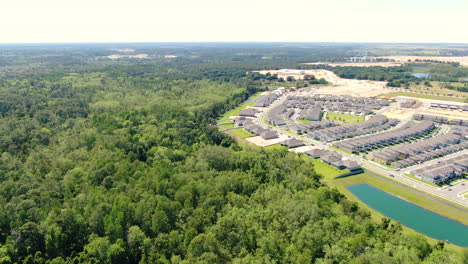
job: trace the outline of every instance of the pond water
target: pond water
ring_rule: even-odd
[[[411,75],[418,78],[429,78],[430,75],[426,73],[413,73],[409,74]]]
[[[468,247],[468,226],[456,221],[440,215],[397,197],[368,184],[363,183],[349,186],[346,188],[360,200],[371,208],[388,217],[399,222],[403,225],[435,239],[446,241],[453,244],[464,247]]]

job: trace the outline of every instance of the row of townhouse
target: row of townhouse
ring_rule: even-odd
[[[301,96],[289,96],[285,102],[285,106],[288,108],[307,109],[313,107],[319,107],[326,111],[331,112],[349,113],[353,113],[357,115],[366,115],[371,114],[373,110],[380,110],[383,106],[388,105],[388,101],[372,99],[373,98],[355,97],[341,97],[337,96],[336,98],[343,98],[340,100],[333,100],[334,96],[325,96],[317,95],[313,97]]]
[[[302,111],[299,117],[299,119],[313,121],[317,121],[321,120],[323,112],[322,111],[321,107],[315,106],[311,107]]]
[[[287,109],[285,105],[281,104],[271,109],[266,117],[267,121],[271,124],[277,126],[287,125],[286,124],[286,117]]]
[[[433,108],[448,109],[454,110],[467,111],[468,111],[468,105],[459,105],[455,104],[437,103],[431,103],[431,105],[429,105]]]
[[[305,123],[295,123],[287,126],[286,129],[294,133],[299,134],[303,134],[309,131],[336,126],[337,126],[341,123],[339,123],[335,121],[328,120],[324,120],[324,121],[311,122]]]
[[[344,139],[348,137],[353,137],[369,133],[370,128],[378,128],[389,121],[388,117],[381,115],[377,115],[372,118],[366,121],[362,122],[349,124],[312,131],[308,133],[308,136],[321,141],[325,142],[329,142]]]
[[[435,126],[433,122],[429,121],[423,121],[419,123],[415,123],[411,122],[400,128],[395,130],[384,132],[366,136],[351,140],[347,140],[334,144],[334,146],[353,153],[363,152],[378,148],[384,145],[393,144],[398,143],[405,140],[423,135],[431,131]]]
[[[413,119],[418,121],[425,120],[431,121],[439,123],[446,124],[448,123],[448,118],[446,117],[439,116],[427,115],[419,114],[415,114],[414,116],[413,114]]]
[[[373,152],[371,156],[373,160],[386,164],[399,160],[406,159],[412,156],[423,154],[423,153],[447,147],[454,144],[458,144],[466,138],[463,132],[457,129],[452,129],[449,133],[425,139],[416,142],[390,147],[380,151]]]
[[[450,145],[445,147],[430,151],[421,154],[408,157],[408,158],[392,162],[390,165],[399,168],[403,168],[411,166],[422,163],[427,161],[445,156],[454,153],[459,152],[468,148],[468,141],[464,141],[459,144]]]
[[[254,121],[250,120],[251,119],[247,120],[242,123],[242,127],[248,131],[258,136],[260,136],[264,139],[267,140],[277,138],[279,137],[276,131],[269,129],[263,128],[252,122]]]
[[[279,143],[280,145],[285,146],[289,148],[294,148],[298,147],[303,146],[305,145],[304,141],[295,138],[292,138],[288,139]]]
[[[257,109],[253,108],[246,108],[244,109],[243,109],[239,112],[239,116],[246,116],[255,117],[256,115],[259,111]]]
[[[435,164],[431,165],[412,171],[412,175],[424,180],[437,184],[441,184],[446,183],[450,181],[455,178],[460,178],[465,177],[466,172],[468,172],[468,154],[465,154],[458,157],[443,161],[438,162]]]
[[[406,100],[400,103],[400,107],[403,108],[416,108],[421,105],[421,102],[417,100],[411,99],[407,99],[409,100]]]
[[[280,94],[276,93],[270,93],[270,94],[262,96],[256,100],[255,106],[258,107],[267,107],[269,106],[280,97]]]
[[[362,136],[369,134],[373,134],[382,132],[389,129],[390,128],[396,126],[399,122],[399,120],[395,119],[389,119],[388,122],[378,126],[366,128],[361,130],[352,131],[344,133],[337,135],[329,135],[329,140],[325,142],[345,140],[351,138]]]
[[[323,149],[320,149],[316,148],[305,152],[305,154],[313,158],[320,158],[322,161],[339,169],[350,169],[348,170],[355,171],[361,169],[360,165],[355,161],[347,159],[343,159],[342,155],[338,154],[337,152]]]
[[[365,105],[373,107],[371,108],[379,109],[390,104],[390,101],[388,100],[373,98],[363,97],[347,96],[343,96],[325,95],[317,94],[312,97],[315,101],[334,102],[351,103],[355,105]]]
[[[464,126],[468,126],[468,120],[458,119],[452,119],[450,120],[446,117],[429,115],[417,114],[416,113],[413,117],[413,119],[418,120],[429,120],[435,122],[444,124],[459,125]]]

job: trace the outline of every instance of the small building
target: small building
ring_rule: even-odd
[[[259,111],[253,108],[248,108],[241,110],[239,113],[240,116],[248,116],[255,117],[255,114],[259,113],[257,112]]]
[[[324,150],[320,149],[314,149],[310,150],[304,153],[307,155],[313,158],[320,158],[321,156],[324,152]]]
[[[274,131],[269,130],[267,131],[266,131],[260,134],[261,137],[266,140],[277,138],[278,138],[278,134]]]
[[[294,148],[299,147],[304,145],[304,142],[300,140],[293,138],[286,140],[280,143],[280,144],[289,148]]]

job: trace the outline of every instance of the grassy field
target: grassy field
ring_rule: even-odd
[[[231,116],[235,116],[239,115],[239,112],[248,106],[253,106],[257,102],[253,101],[248,101],[250,102],[245,102],[241,104],[237,107],[227,112],[220,117],[219,120],[221,120],[229,118]],[[254,99],[260,96],[261,93],[260,92],[253,95],[249,98],[249,100]]]
[[[431,86],[426,86],[423,81],[419,84],[412,83],[409,88],[409,92],[425,93],[434,95],[445,96],[448,94],[453,94],[453,96],[460,97],[467,97],[468,93],[456,90],[446,88],[445,86],[448,84],[455,87],[465,87],[465,84],[460,82],[452,83],[445,83],[436,81],[432,81],[430,82]]]
[[[277,149],[285,149],[287,150],[288,148],[279,144],[276,144],[272,145],[264,147],[264,149],[270,150]]]
[[[462,102],[466,101],[462,98],[459,98],[444,96],[430,95],[413,93],[409,92],[392,92],[390,93],[383,94],[380,96],[393,97],[402,96],[406,96],[410,97],[427,99],[438,100],[450,101],[457,102]]]
[[[229,130],[229,132],[235,135],[236,135],[241,138],[245,138],[254,136],[256,135],[248,131],[243,128],[238,128],[236,129]]]
[[[234,124],[222,124],[217,127],[221,130],[224,130],[229,128],[233,128],[234,126]]]
[[[335,113],[327,112],[324,118],[324,120],[332,120],[341,121],[344,123],[353,123],[362,122],[366,119],[365,118],[364,116],[357,116],[345,114]]]
[[[319,159],[314,159],[313,162],[315,171],[322,176],[325,181],[333,180],[336,177],[346,173],[349,173],[350,171],[346,169],[344,170],[340,170],[332,166],[325,163]]]
[[[297,119],[296,120],[297,122],[304,123],[315,122],[310,120]]]

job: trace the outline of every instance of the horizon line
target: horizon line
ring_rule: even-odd
[[[212,44],[216,43],[227,44],[233,43],[234,44],[243,44],[241,43],[250,44],[303,44],[362,44],[392,44],[415,45],[421,44],[432,45],[468,45],[468,43],[462,42],[397,42],[365,41],[361,42],[353,41],[88,41],[70,42],[64,41],[66,42],[0,42],[0,45],[46,45],[69,44],[171,44],[175,43],[186,44],[194,43],[201,44]]]

